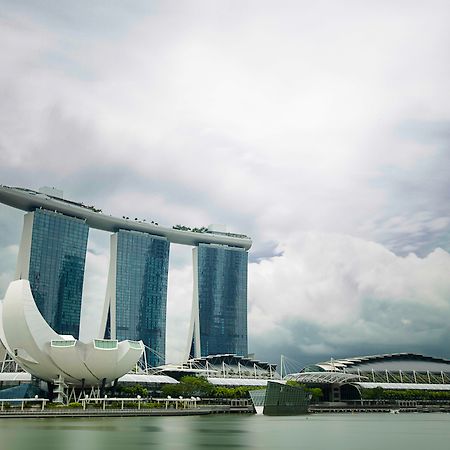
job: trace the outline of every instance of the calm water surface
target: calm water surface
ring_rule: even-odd
[[[450,436],[450,414],[343,414],[284,417],[274,417],[239,415],[223,415],[188,417],[161,417],[70,419],[0,419],[0,450],[97,450],[104,449],[115,450],[156,449],[160,450],[197,449],[244,449],[351,450],[388,450],[392,449],[429,450],[449,448]]]

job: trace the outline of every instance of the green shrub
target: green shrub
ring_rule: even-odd
[[[137,385],[128,386],[124,386],[120,385],[116,387],[116,393],[119,395],[127,397],[136,397],[139,395],[143,398],[144,398],[148,397],[149,393],[148,389],[142,386],[143,385],[135,384]]]
[[[141,404],[141,408],[146,408],[150,409],[161,408],[163,407],[163,405],[157,402],[142,402]]]
[[[450,400],[450,392],[446,391],[430,391],[413,389],[414,385],[412,384],[412,389],[404,390],[398,390],[384,389],[380,387],[377,387],[373,389],[364,389],[362,392],[362,398],[366,399],[381,400]]]
[[[124,408],[137,408],[138,406],[137,402],[125,401],[124,404]]]
[[[188,398],[192,396],[198,397],[210,397],[213,393],[215,388],[212,384],[208,382],[205,378],[192,376],[185,376],[181,378],[180,383],[176,384],[171,384],[165,385],[162,389],[162,396],[170,396],[175,398],[181,396],[185,398]]]
[[[70,408],[81,408],[82,406],[83,405],[79,402],[72,402],[67,405]]]

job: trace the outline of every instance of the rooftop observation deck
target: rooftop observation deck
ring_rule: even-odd
[[[88,225],[93,228],[114,233],[121,229],[148,233],[153,235],[165,237],[172,243],[195,246],[201,243],[210,244],[219,244],[242,248],[248,251],[253,243],[250,238],[244,235],[207,231],[200,232],[170,228],[153,223],[125,218],[120,218],[104,214],[99,209],[79,203],[56,197],[32,190],[16,187],[0,186],[0,202],[9,206],[26,211],[33,211],[39,208],[45,209],[85,220]]]

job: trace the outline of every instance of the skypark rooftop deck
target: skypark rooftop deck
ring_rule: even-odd
[[[42,208],[85,220],[88,225],[93,228],[114,233],[120,229],[138,231],[168,238],[169,242],[185,245],[195,246],[201,243],[227,245],[247,250],[251,248],[252,242],[249,237],[228,233],[200,232],[169,228],[153,223],[149,223],[142,221],[115,217],[104,214],[99,209],[32,190],[14,187],[0,186],[0,202],[9,206],[26,211],[32,211],[38,208]]]

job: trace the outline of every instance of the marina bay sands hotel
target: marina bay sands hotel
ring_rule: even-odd
[[[228,353],[246,356],[248,352],[247,341],[247,278],[248,252],[253,242],[246,236],[225,232],[220,226],[191,230],[185,227],[164,227],[154,223],[110,216],[93,207],[64,199],[61,191],[51,188],[43,188],[38,191],[14,187],[0,186],[0,203],[26,211],[19,251],[15,279],[28,279],[38,309],[47,322],[57,333],[78,338],[88,237],[90,227],[111,233],[110,259],[106,295],[103,301],[99,338],[142,340],[147,347],[146,354],[148,363],[153,366],[165,363],[166,313],[170,243],[192,246],[194,275],[192,309],[186,355],[194,357]]]

